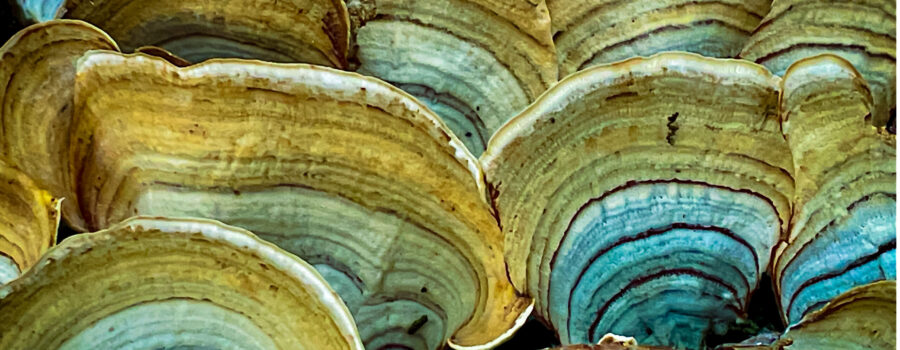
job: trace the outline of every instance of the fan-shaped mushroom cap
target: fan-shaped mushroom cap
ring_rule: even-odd
[[[808,314],[801,322],[791,327],[782,338],[782,344],[787,344],[780,349],[789,350],[844,350],[867,349],[896,349],[896,281],[880,281],[850,289],[831,301],[821,309]]]
[[[744,45],[750,34],[769,9],[769,0],[668,0],[662,1],[640,0],[622,1],[600,0],[577,1],[571,0],[546,0],[551,19],[553,36],[558,55],[560,78],[593,65],[609,63],[637,56],[646,56],[665,51],[688,51],[711,57],[735,57]]]
[[[518,295],[507,279],[502,256],[502,237],[484,197],[482,177],[478,163],[435,115],[404,92],[380,81],[355,74],[307,65],[272,64],[255,61],[217,60],[180,69],[157,57],[94,52],[81,59],[76,84],[77,129],[72,156],[79,203],[91,227],[103,227],[135,214],[208,217],[244,227],[315,265],[349,305],[366,345],[401,344],[419,349],[441,347],[451,336],[454,346],[486,348],[507,337],[525,321],[530,309],[530,300]]]
[[[63,202],[65,220],[75,229],[84,231],[84,223],[75,205],[71,185],[67,182],[69,137],[69,128],[71,124],[76,60],[87,51],[96,49],[117,50],[115,42],[99,29],[85,22],[74,20],[55,20],[30,26],[17,33],[0,48],[0,158],[5,158],[9,164],[21,170],[34,179],[38,186],[47,190],[55,197],[64,197],[70,199]]]
[[[9,282],[34,265],[42,254],[56,243],[56,235],[60,217],[59,213],[60,199],[54,198],[46,191],[37,186],[28,176],[0,161],[0,285]]]
[[[882,279],[896,279],[896,223],[896,139],[882,129],[869,126],[865,119],[871,109],[872,100],[865,82],[848,61],[833,55],[822,55],[798,61],[787,70],[784,79],[781,105],[784,134],[789,143],[796,170],[796,188],[791,229],[785,245],[777,251],[773,264],[773,276],[784,318],[790,324],[796,323],[805,315],[852,287]]]
[[[749,296],[768,265],[770,253],[788,223],[793,189],[791,155],[782,136],[776,111],[778,79],[759,65],[737,60],[718,60],[685,53],[668,53],[590,68],[565,78],[495,134],[481,160],[506,240],[506,256],[512,283],[536,298],[536,312],[556,328],[563,343],[594,343],[606,332],[634,336],[640,344],[698,347],[705,333],[716,331],[743,313]]]
[[[154,349],[167,348],[274,349],[362,349],[362,344],[346,306],[316,271],[307,263],[244,230],[209,220],[137,217],[99,232],[70,237],[48,252],[35,267],[20,278],[0,289],[0,348],[12,350],[37,349]]]
[[[778,75],[783,75],[790,65],[800,59],[824,53],[832,53],[850,61],[868,82],[874,101],[871,123],[877,126],[885,126],[896,98],[896,1],[889,0],[832,1],[827,0],[775,0],[769,13],[754,32],[739,57],[762,64]]]
[[[130,52],[139,47],[148,45],[159,46],[191,62],[199,62],[207,59],[221,57],[249,58],[278,62],[301,62],[342,68],[346,66],[346,57],[349,41],[349,21],[346,7],[342,0],[289,0],[277,1],[251,0],[221,1],[193,0],[17,0],[26,18],[39,22],[61,17],[84,20],[100,27],[116,40],[125,52]]]
[[[497,128],[539,96],[546,88],[557,81],[554,51],[549,29],[550,21],[544,1],[496,0],[451,0],[445,1],[361,0],[348,3],[355,28],[355,59],[359,62],[358,72],[388,81],[420,99],[438,114],[475,155],[480,155],[490,136]]]

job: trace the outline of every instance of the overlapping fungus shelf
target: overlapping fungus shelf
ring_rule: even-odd
[[[872,107],[872,100],[865,82],[848,62],[836,56],[826,55],[801,60],[786,71],[783,83],[782,113],[784,133],[795,163],[797,183],[791,229],[786,245],[778,250],[772,268],[784,319],[791,325],[838,295],[855,286],[882,279],[896,279],[895,265],[896,247],[896,139],[881,128],[870,127],[865,120]]]
[[[71,164],[79,204],[91,228],[104,227],[134,214],[207,217],[246,228],[313,264],[345,301],[358,323],[364,344],[373,349],[395,343],[415,349],[436,349],[450,341],[454,347],[489,346],[507,337],[526,320],[531,300],[517,295],[505,275],[500,232],[483,195],[482,176],[476,160],[434,114],[404,92],[380,81],[355,74],[307,65],[280,65],[255,61],[217,60],[180,69],[154,56],[93,52],[80,59],[76,81],[76,121]]]
[[[256,0],[218,1],[196,0],[16,0],[24,17],[32,21],[44,21],[62,17],[87,21],[103,29],[121,45],[123,51],[129,52],[146,45],[161,47],[192,63],[218,57],[250,58],[276,62],[301,62],[341,68],[346,67],[346,55],[349,42],[349,21],[346,7],[341,0],[290,0],[278,1]]]
[[[782,336],[779,349],[790,350],[810,350],[833,349],[851,350],[864,349],[896,349],[896,281],[879,281],[853,288],[838,296],[821,309],[808,314],[800,323],[793,326]]]
[[[563,0],[546,0],[550,13],[554,43],[558,52],[559,72],[561,78],[592,65],[608,63],[639,56],[646,56],[665,51],[687,51],[711,57],[736,57],[751,33],[769,9],[770,2],[765,0],[729,1],[703,0],[699,1],[681,0],[652,1],[648,0],[617,1],[603,0],[576,1]]]
[[[355,30],[354,60],[359,64],[357,72],[380,78],[397,86],[416,97],[437,113],[476,156],[481,154],[490,136],[506,121],[528,105],[550,85],[557,81],[554,50],[550,34],[550,20],[545,3],[514,0],[466,0],[432,1],[375,0],[352,2],[348,5]]]
[[[0,158],[5,158],[8,164],[19,169],[35,180],[38,186],[47,190],[54,196],[70,198],[74,197],[66,176],[68,169],[69,128],[71,124],[75,73],[74,61],[88,50],[117,50],[116,44],[104,33],[92,25],[77,20],[55,20],[30,26],[16,34],[0,48]],[[74,228],[83,230],[84,224],[73,201],[64,201],[65,220]]]
[[[849,60],[868,82],[874,102],[871,124],[884,127],[896,102],[896,2],[892,0],[868,0],[839,2],[824,0],[775,0],[769,13],[754,32],[739,57],[762,64],[778,75],[782,75],[791,64],[800,59],[824,53],[832,53]]]
[[[48,192],[40,188],[26,175],[0,161],[0,286],[16,278],[23,272],[33,266],[45,251],[56,243],[56,237],[60,216],[59,212],[60,200],[52,197]]]
[[[791,157],[781,133],[776,111],[778,80],[762,67],[745,61],[712,59],[686,53],[667,53],[594,67],[567,77],[495,134],[481,160],[506,240],[506,256],[512,283],[535,298],[537,314],[556,329],[562,343],[594,343],[607,332],[635,337],[639,344],[700,348],[705,334],[724,332],[726,324],[745,315],[748,298],[768,265],[771,250],[788,224],[793,187]]]
[[[210,220],[147,218],[138,217],[99,232],[73,236],[51,250],[30,270],[18,279],[0,289],[0,349],[174,349],[178,348],[267,349],[339,349],[361,350],[362,346],[351,316],[344,304],[309,264],[246,231]]]

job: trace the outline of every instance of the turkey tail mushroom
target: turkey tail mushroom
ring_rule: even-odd
[[[34,265],[43,253],[56,243],[56,235],[60,217],[59,213],[60,199],[54,198],[46,191],[37,186],[28,176],[0,161],[0,286],[14,279]]]
[[[810,313],[799,323],[791,327],[782,338],[781,344],[787,344],[778,350],[817,350],[896,349],[896,281],[879,281],[850,289],[834,299],[821,309]]]
[[[438,349],[450,339],[455,347],[487,348],[508,337],[529,316],[531,300],[518,295],[506,277],[503,260],[503,240],[483,193],[483,179],[477,162],[437,116],[407,94],[383,82],[351,73],[307,65],[291,65],[235,60],[214,60],[181,69],[153,56],[91,52],[80,60],[76,84],[77,128],[72,156],[81,207],[91,228],[103,227],[135,214],[213,218],[248,229],[315,265],[347,303],[369,348],[395,344],[417,349]]]
[[[506,241],[506,258],[512,282],[535,298],[536,313],[556,329],[563,343],[594,343],[606,332],[633,336],[642,344],[699,348],[706,332],[723,332],[728,322],[745,314],[747,302],[769,262],[770,253],[788,223],[793,190],[792,165],[776,111],[778,79],[760,66],[746,61],[713,59],[686,53],[667,53],[589,68],[565,78],[495,134],[481,160]]]
[[[358,62],[358,73],[377,77],[391,83],[418,98],[435,111],[476,157],[482,153],[489,137],[496,129],[535,99],[549,86],[557,81],[554,50],[550,34],[550,20],[544,1],[489,0],[408,1],[402,0],[359,0],[348,3],[355,28],[355,58]]]
[[[850,61],[868,82],[874,101],[874,107],[870,122],[877,126],[885,126],[895,105],[896,93],[896,1],[890,0],[833,1],[826,0],[775,0],[769,13],[756,29],[739,57],[762,64],[778,75],[782,75],[790,65],[800,59],[824,53],[832,53]]]
[[[137,217],[99,232],[70,237],[51,250],[29,271],[20,278],[0,289],[0,348],[11,350],[44,349],[167,349],[200,348],[247,349],[334,349],[363,350],[362,345],[351,316],[343,302],[309,264],[244,230],[209,220]]]
[[[646,56],[665,51],[685,51],[701,54],[705,56],[729,58],[737,55],[754,29],[769,10],[769,0],[733,0],[729,1],[709,0],[675,0],[659,1],[641,0],[621,1],[599,0],[580,1],[568,0],[547,0],[559,65],[559,75],[563,77],[590,66],[618,61],[637,56]]]
[[[71,184],[67,182],[69,141],[74,91],[75,60],[89,50],[118,50],[115,42],[107,35],[92,25],[78,20],[54,20],[29,26],[17,33],[0,48],[0,127],[0,158],[5,158],[9,165],[21,170],[54,196],[68,198],[63,203],[64,218],[75,230],[84,231],[84,224],[77,207]]]
[[[341,68],[346,68],[346,55],[349,43],[349,21],[346,7],[342,0],[288,0],[278,1],[256,0],[218,1],[195,0],[17,0],[28,19],[38,21],[62,17],[85,20],[98,26],[115,38],[126,53],[143,46],[158,46],[194,63],[217,57],[248,58],[277,62],[301,62]]]
[[[785,245],[778,250],[773,263],[773,276],[784,318],[788,324],[796,323],[805,315],[852,287],[881,279],[895,279],[896,218],[896,139],[882,129],[867,125],[866,118],[873,103],[865,81],[849,62],[831,54],[800,60],[787,70],[783,83],[781,104],[784,134],[790,146],[796,171],[796,187],[791,230]]]

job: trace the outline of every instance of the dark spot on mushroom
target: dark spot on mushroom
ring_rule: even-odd
[[[675,112],[675,113],[668,117],[668,124],[667,122],[668,133],[666,137],[667,144],[674,146],[675,140],[675,134],[679,128],[675,124],[679,116],[679,112]]]
[[[550,124],[555,124],[556,121],[554,117],[553,119],[552,117],[548,120],[552,123]]]
[[[467,137],[472,137],[472,133],[470,132],[466,132],[465,135]]]
[[[239,195],[242,193],[239,190],[235,189],[233,191],[234,195]]]
[[[420,290],[421,293],[426,293],[428,290],[424,285]]]

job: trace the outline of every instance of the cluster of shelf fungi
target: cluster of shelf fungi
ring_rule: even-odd
[[[15,0],[20,19],[29,23],[0,49],[0,349],[490,349],[509,339],[530,316],[542,321],[568,349],[700,349],[717,345],[706,341],[748,315],[748,302],[765,278],[770,278],[786,332],[722,346],[727,349],[895,349],[896,145],[894,130],[896,4],[889,0],[576,1],[572,0],[230,0]],[[60,221],[79,233],[56,243]]]

